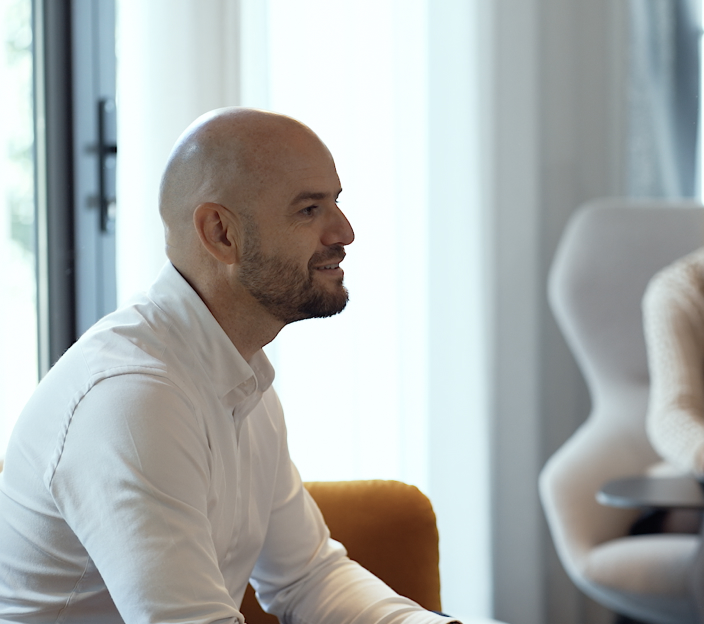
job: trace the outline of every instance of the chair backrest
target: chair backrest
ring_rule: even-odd
[[[427,609],[441,611],[440,590],[438,536],[435,516],[429,500],[416,487],[395,481],[370,480],[341,482],[306,482],[306,487],[318,505],[334,538],[345,546],[350,556],[381,579],[398,593],[412,599]],[[261,611],[250,585],[240,607],[248,624],[275,624],[278,619]]]
[[[641,473],[657,459],[645,433],[649,380],[642,324],[641,301],[648,283],[654,274],[679,258],[704,245],[704,207],[693,202],[652,201],[642,202],[606,199],[590,203],[576,212],[566,228],[554,259],[549,282],[550,302],[556,319],[588,384],[592,401],[592,410],[587,420],[549,460],[541,473],[540,494],[557,553],[574,583],[600,602],[610,604],[604,597],[608,592],[592,574],[595,550],[626,535],[638,511],[604,507],[596,502],[595,493],[608,480]]]
[[[704,207],[692,202],[632,202],[621,200],[601,200],[589,204],[578,211],[567,226],[553,262],[549,283],[550,302],[555,316],[588,383],[593,399],[599,399],[601,393],[617,384],[648,386],[647,360],[641,318],[641,301],[648,282],[657,271],[704,244]]]

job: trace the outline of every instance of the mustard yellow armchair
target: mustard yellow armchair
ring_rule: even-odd
[[[305,485],[322,512],[333,538],[341,542],[347,549],[349,556],[380,578],[398,593],[411,599],[428,610],[441,611],[438,539],[435,514],[428,498],[415,487],[396,481],[369,480],[341,482],[310,482]],[[278,624],[277,617],[264,613],[256,600],[253,589],[249,585],[240,608],[248,624]]]

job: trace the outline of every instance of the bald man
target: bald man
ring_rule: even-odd
[[[275,374],[262,350],[288,322],[340,313],[347,301],[340,264],[355,234],[336,202],[341,187],[331,154],[311,129],[287,117],[244,109],[223,109],[201,117],[181,136],[170,157],[161,184],[160,209],[166,232],[168,262],[150,290],[95,325],[67,352],[42,381],[17,422],[0,479],[0,622],[135,623],[243,623],[238,607],[250,578],[264,607],[286,622],[331,624],[380,622],[417,624],[450,622],[399,596],[347,557],[342,547],[331,539],[318,509],[307,494],[289,457],[282,409],[271,385]]]

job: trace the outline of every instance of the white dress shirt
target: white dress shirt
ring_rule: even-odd
[[[282,408],[271,385],[275,373],[261,350],[246,363],[197,294],[171,265],[166,266],[149,292],[97,323],[67,352],[42,381],[20,417],[12,436],[0,480],[0,622],[135,623],[243,623],[238,607],[250,576],[263,606],[288,623],[430,623],[449,622],[397,594],[347,557],[342,546],[329,538],[327,527],[289,458]]]

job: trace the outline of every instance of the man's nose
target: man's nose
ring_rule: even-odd
[[[351,225],[346,217],[338,206],[332,215],[327,227],[322,241],[324,245],[328,246],[337,244],[344,245],[351,244],[354,240],[354,232]]]

